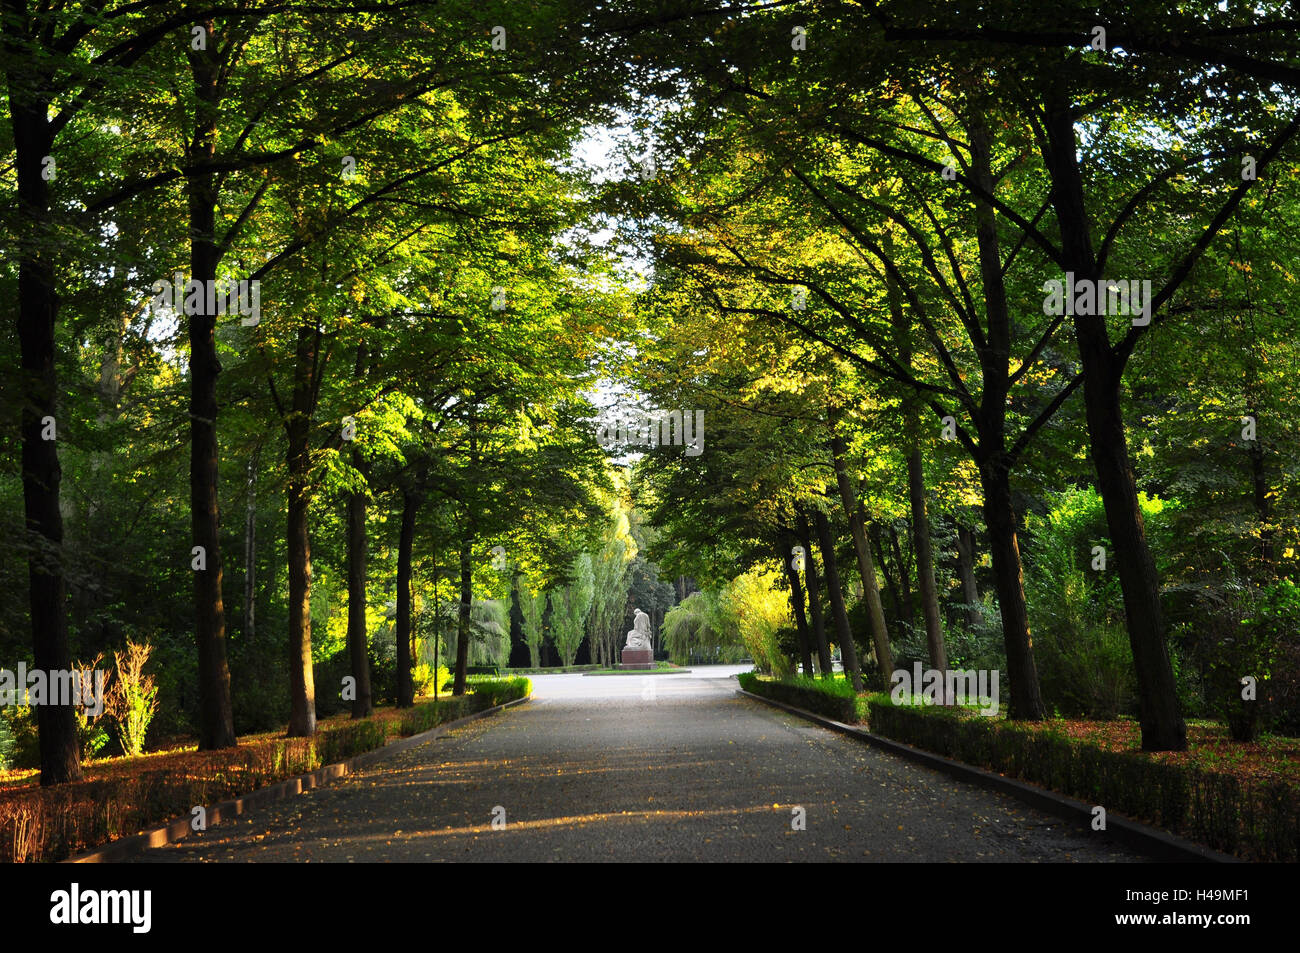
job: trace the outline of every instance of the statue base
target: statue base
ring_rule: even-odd
[[[624,669],[643,670],[654,669],[656,666],[653,655],[653,651],[648,649],[638,649],[624,648],[621,653],[621,663],[620,668]]]

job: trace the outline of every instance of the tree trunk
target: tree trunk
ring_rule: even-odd
[[[806,617],[804,595],[799,575],[792,562],[792,556],[778,551],[777,557],[781,559],[790,587],[790,599],[799,639],[800,658],[804,674],[811,676],[814,674],[811,650],[811,637]],[[805,553],[805,561],[810,557]]]
[[[247,486],[244,557],[244,584],[243,617],[241,632],[245,645],[251,645],[255,635],[256,567],[256,487],[257,471],[261,448],[259,443],[250,457],[247,469]]]
[[[811,541],[811,535],[806,515],[800,512],[799,517],[799,540],[805,551],[805,574],[812,628],[816,643],[820,673],[824,677],[828,678],[833,676],[833,665],[825,630],[824,615],[820,600],[820,584],[814,551]]]
[[[1018,546],[1017,523],[1010,492],[1010,460],[1006,453],[1006,418],[1010,384],[1011,323],[994,209],[986,200],[976,202],[977,240],[988,327],[987,344],[980,351],[983,387],[977,422],[979,441],[976,457],[984,492],[984,508],[1003,627],[1004,642],[1010,679],[1010,717],[1022,720],[1041,720],[1045,714],[1034,656],[1023,585],[1023,570]],[[972,169],[983,190],[992,195],[995,188],[992,172],[991,141],[984,119],[977,106],[970,128]]]
[[[917,447],[908,456],[908,481],[912,520],[913,541],[917,564],[918,586],[920,591],[927,636],[927,644],[932,668],[940,672],[947,672],[947,659],[935,581],[930,526],[926,508],[922,451]]]
[[[22,372],[21,452],[25,526],[34,545],[28,563],[34,666],[44,672],[72,668],[66,614],[67,591],[63,565],[63,527],[60,506],[61,471],[55,440],[45,440],[43,418],[57,418],[57,385],[55,327],[60,300],[55,287],[52,235],[48,233],[50,204],[49,184],[42,176],[42,159],[53,150],[48,120],[49,96],[42,92],[48,78],[20,74],[21,67],[12,65],[6,70],[13,133],[19,204],[15,242],[18,252],[18,332]],[[82,780],[80,741],[74,711],[71,706],[41,705],[36,708],[42,786]]]
[[[236,745],[227,660],[218,486],[219,474],[216,383],[221,370],[215,340],[216,315],[206,314],[208,296],[202,293],[200,307],[188,317],[190,346],[191,393],[190,408],[191,440],[190,489],[193,546],[203,547],[206,569],[194,571],[195,636],[197,649],[200,703],[200,751]],[[190,51],[190,64],[196,97],[195,134],[188,150],[191,168],[186,177],[191,253],[191,279],[206,289],[215,278],[222,254],[216,242],[216,176],[208,165],[215,154],[217,138],[217,113],[220,96],[217,42],[211,41],[207,51]],[[173,289],[174,301],[184,301],[184,289]],[[204,24],[212,40],[212,21]]]
[[[903,618],[909,629],[914,631],[916,627],[915,610],[911,587],[910,567],[904,559],[896,524],[890,523],[889,532],[896,569],[897,578],[900,587],[903,606]]]
[[[1004,641],[1010,680],[1010,718],[1022,720],[1042,720],[1045,714],[1033,652],[1023,584],[1023,571],[1018,546],[1016,518],[1012,505],[1007,469],[979,460],[984,499],[984,512],[1004,634]]]
[[[469,645],[471,636],[470,615],[473,594],[471,557],[472,553],[473,535],[469,525],[469,515],[466,513],[466,528],[462,535],[461,545],[459,553],[460,577],[460,600],[458,616],[458,639],[454,691],[454,695],[465,695],[466,685]]]
[[[1264,450],[1261,438],[1258,433],[1249,450],[1251,470],[1252,496],[1258,522],[1260,526],[1260,553],[1264,574],[1271,577],[1275,562],[1274,541],[1275,531],[1269,526],[1272,517]]]
[[[299,327],[295,365],[295,381],[292,412],[286,424],[288,449],[288,519],[287,536],[289,591],[289,654],[291,707],[289,736],[312,736],[315,732],[314,676],[312,662],[310,605],[311,561],[308,521],[308,510],[310,499],[310,458],[309,454],[311,385],[311,368],[313,364],[313,332],[305,324]]]
[[[920,423],[915,400],[909,399],[905,406],[906,428],[911,445],[907,460],[908,491],[910,502],[913,548],[916,557],[917,579],[926,631],[928,652],[932,669],[942,673],[947,671],[947,660],[935,582],[930,525],[926,509],[923,462],[919,435]],[[891,280],[888,285],[887,297],[900,363],[910,370],[912,366],[911,328],[902,305],[901,292],[896,282]],[[952,702],[945,694],[945,705]]]
[[[883,535],[878,524],[872,523],[867,526],[868,538],[874,550],[875,562],[880,568],[880,574],[884,581],[884,586],[889,595],[895,614],[895,623],[902,622],[904,617],[902,604],[898,588],[895,584],[883,546],[882,539]]]
[[[877,669],[881,677],[883,686],[889,686],[893,668],[893,663],[877,578],[866,536],[864,520],[849,479],[845,457],[846,450],[842,436],[833,433],[830,443],[834,468],[840,497],[851,531],[868,611]]]
[[[397,708],[411,707],[414,703],[414,692],[411,645],[411,569],[413,540],[419,500],[414,492],[403,492],[403,505],[397,567],[396,630]]]
[[[958,525],[956,540],[958,573],[963,591],[963,597],[967,607],[965,611],[968,627],[973,630],[982,624],[982,615],[978,607],[981,601],[974,573],[975,555],[975,540],[974,533],[965,527]]]
[[[862,678],[855,645],[845,605],[834,549],[834,541],[826,515],[819,509],[814,511],[814,518],[825,569],[825,579],[842,654],[843,666],[851,681],[855,691],[862,692]]]
[[[1136,673],[1143,750],[1186,750],[1186,727],[1179,708],[1176,685],[1169,656],[1155,564],[1148,545],[1127,443],[1121,404],[1122,375],[1125,362],[1110,345],[1104,315],[1074,315],[1074,330],[1084,374],[1084,397],[1091,453],[1119,574]],[[1059,226],[1064,263],[1077,280],[1099,280],[1078,164],[1072,105],[1059,93],[1048,102],[1045,115],[1046,161],[1052,179],[1051,198]]]
[[[357,719],[367,717],[373,712],[373,704],[368,653],[368,638],[366,612],[367,605],[368,545],[366,529],[367,500],[365,490],[349,494],[347,505],[348,531],[347,539],[348,597],[349,601],[347,638],[352,674],[355,684],[355,696],[352,702],[352,718]],[[359,451],[353,450],[353,464],[368,480],[368,469]]]

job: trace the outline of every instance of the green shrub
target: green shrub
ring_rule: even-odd
[[[850,682],[843,678],[823,679],[800,675],[780,680],[765,679],[756,672],[739,674],[738,678],[744,690],[845,723],[857,723],[863,720],[864,710]]]
[[[449,668],[439,665],[435,673],[432,663],[422,662],[413,667],[413,679],[416,697],[432,695],[435,683],[440,686],[447,684],[451,677]]]
[[[948,757],[1042,785],[1093,804],[1141,818],[1221,850],[1260,860],[1293,862],[1300,859],[1300,813],[1296,807],[1297,787],[1285,782],[1245,786],[1234,776],[1152,759],[1136,753],[1109,751],[1051,730],[1046,731],[939,707],[894,706],[887,699],[871,698],[868,703],[872,732]]]
[[[143,670],[153,650],[150,644],[128,641],[125,653],[114,652],[116,670],[113,676],[111,688],[105,700],[105,710],[116,724],[119,740],[124,754],[131,756],[142,753],[148,728],[158,709],[158,691],[153,676],[144,674]]]
[[[475,700],[476,710],[481,710],[525,697],[531,694],[532,688],[531,680],[521,676],[503,678],[477,678],[469,682],[469,687]]]
[[[351,758],[358,754],[385,746],[387,737],[385,725],[381,722],[369,719],[361,719],[321,732],[317,739],[317,754],[320,765],[331,764]]]
[[[32,785],[0,789],[0,862],[58,860],[172,818],[188,816],[193,805],[214,803],[383,746],[387,738],[385,724],[377,720],[360,720],[324,730],[312,738],[283,738],[253,742],[220,751],[174,753],[80,782],[44,788]]]
[[[1119,576],[1110,562],[1107,569],[1093,569],[1093,546],[1102,546],[1113,561],[1103,503],[1094,487],[1066,489],[1049,495],[1046,515],[1027,514],[1023,540],[1026,596],[1043,699],[1049,706],[1065,714],[1106,720],[1137,712],[1136,676],[1127,632]],[[1140,494],[1140,506],[1156,553],[1165,552],[1171,516],[1177,511],[1177,504]]]
[[[38,736],[35,716],[31,706],[16,705],[0,708],[0,718],[5,724],[9,738],[8,747],[4,754],[10,768],[21,769],[39,768],[40,762]]]
[[[1300,617],[1300,587],[1285,578],[1272,585],[1243,593],[1245,616],[1237,627],[1223,639],[1220,650],[1211,666],[1212,704],[1236,741],[1254,741],[1260,728],[1264,683],[1272,677],[1274,665],[1282,653],[1282,648]],[[1256,680],[1254,701],[1243,699],[1242,680],[1247,675]]]
[[[406,737],[427,731],[440,724],[452,721],[471,713],[470,696],[444,696],[436,702],[430,701],[416,705],[404,711],[399,726],[399,734]]]

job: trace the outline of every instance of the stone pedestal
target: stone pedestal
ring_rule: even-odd
[[[621,669],[655,669],[655,664],[652,650],[624,648],[621,653]]]

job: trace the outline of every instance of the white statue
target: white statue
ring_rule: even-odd
[[[634,628],[627,633],[627,640],[625,648],[636,650],[652,650],[652,643],[649,628],[649,619],[648,614],[637,608],[634,615]]]

